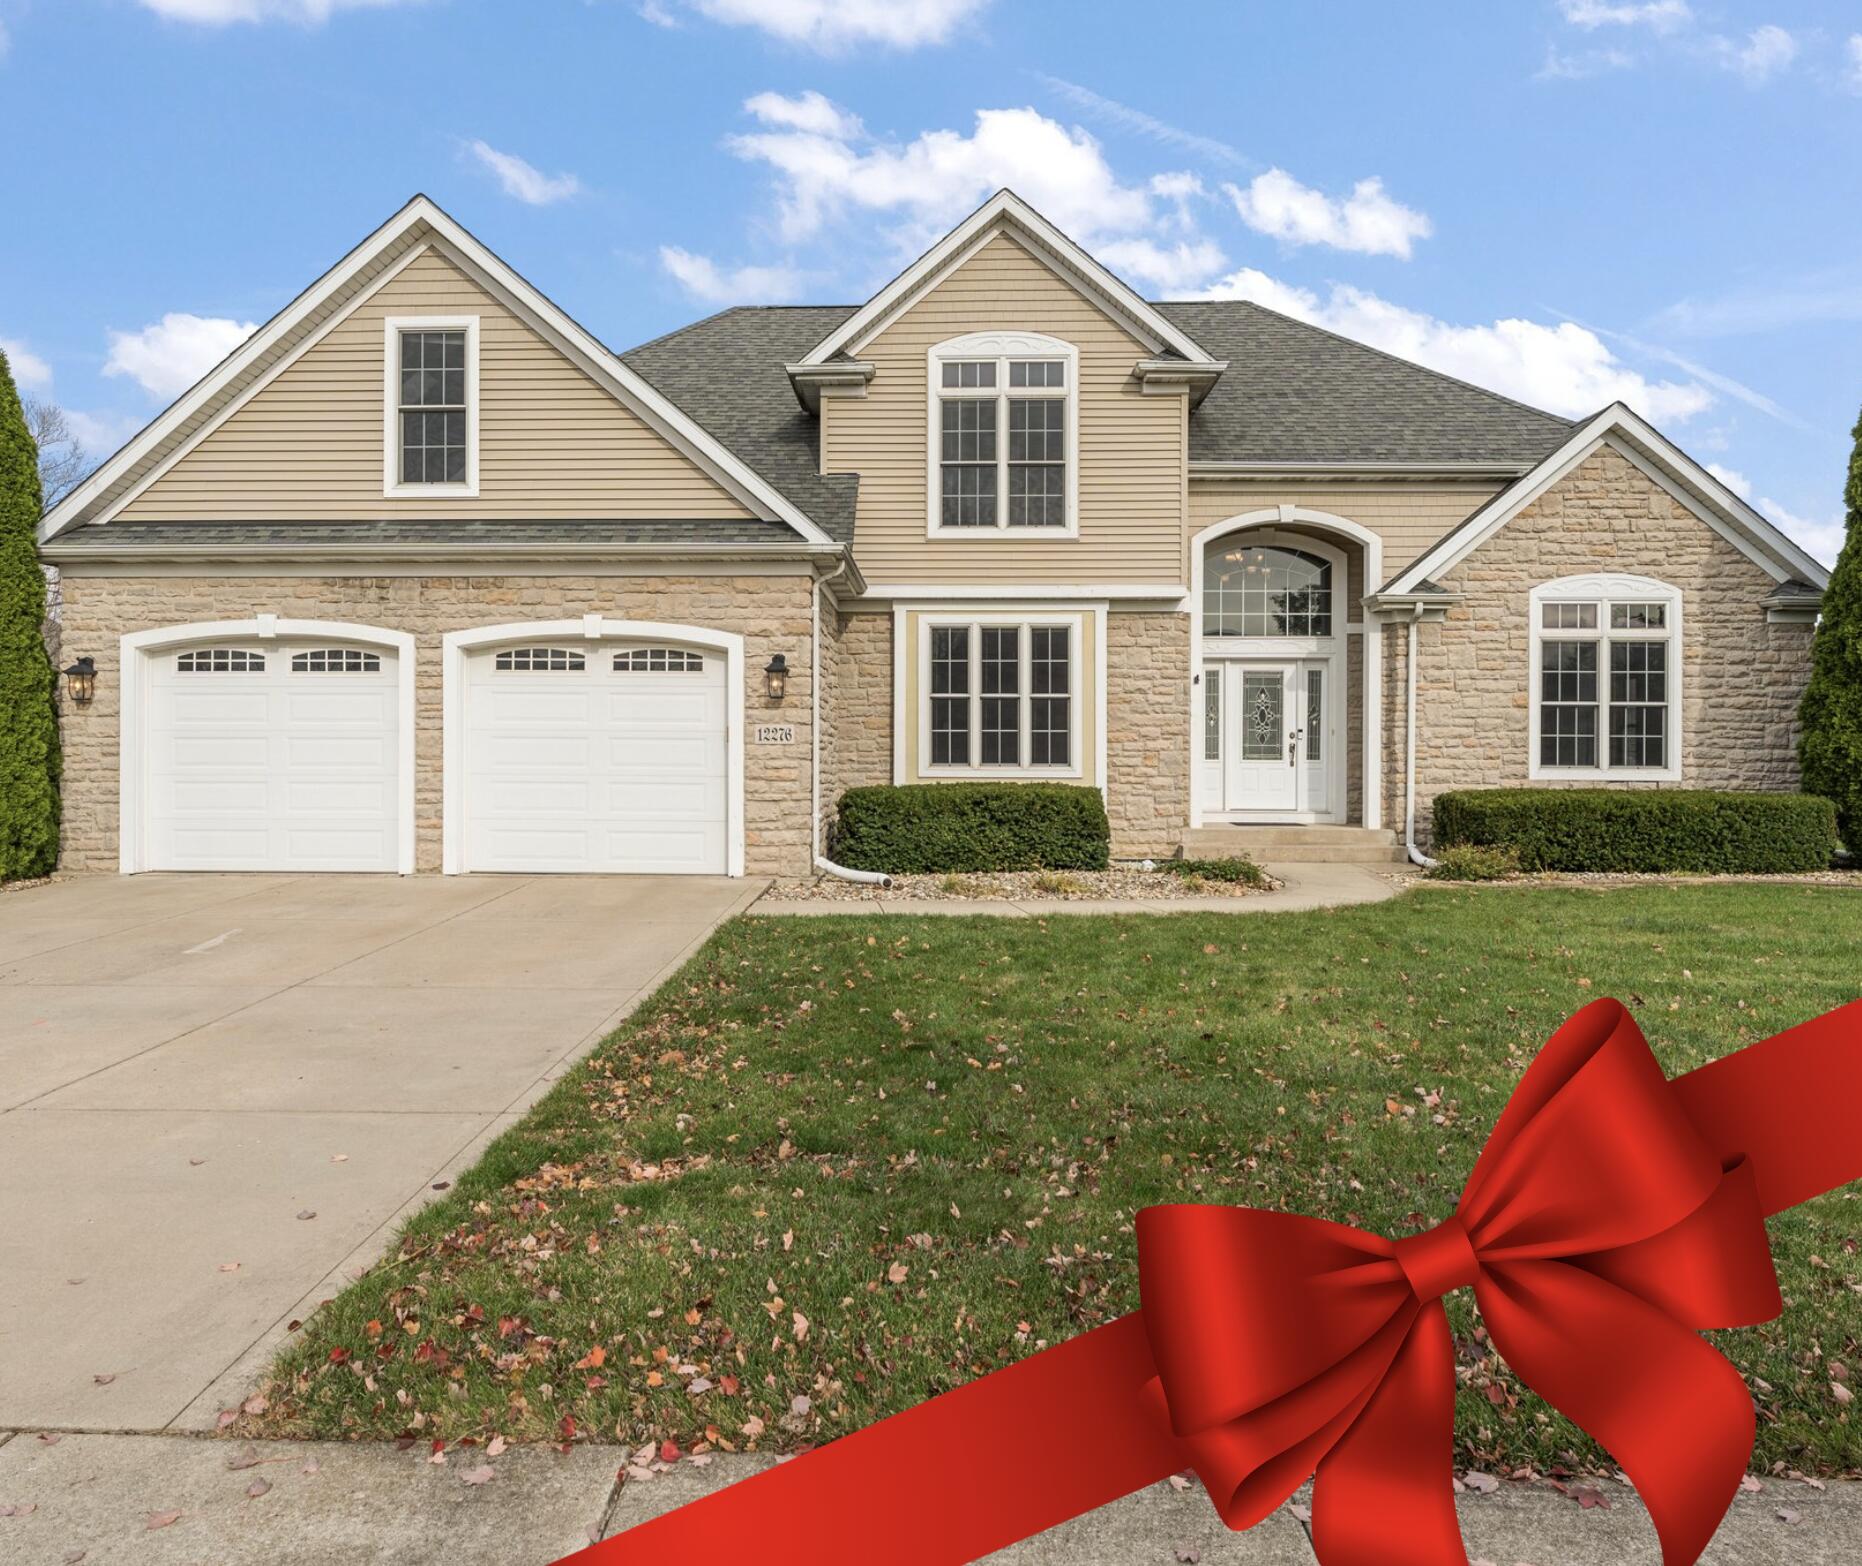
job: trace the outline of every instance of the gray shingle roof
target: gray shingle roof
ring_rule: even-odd
[[[1161,302],[1156,307],[1229,368],[1191,418],[1191,460],[1289,462],[1537,463],[1571,434],[1570,422],[1246,301]]]
[[[467,520],[436,517],[416,520],[365,522],[296,522],[254,521],[219,523],[121,521],[72,529],[51,541],[46,550],[53,555],[96,553],[136,547],[178,546],[195,548],[265,546],[357,547],[411,545],[493,546],[515,550],[566,545],[769,546],[796,546],[801,542],[789,524],[777,520],[630,519],[608,520]]]
[[[1309,463],[1536,463],[1570,434],[1570,422],[1250,303],[1213,301],[1160,304],[1156,307],[1229,368],[1191,418],[1191,460]],[[733,308],[621,354],[624,361],[733,451],[840,542],[851,542],[857,481],[848,475],[817,474],[818,424],[799,407],[785,371],[859,307],[835,305]]]
[[[799,359],[857,306],[739,308],[728,310],[620,354],[622,360],[804,512],[835,542],[851,544],[858,482],[854,476],[818,474],[819,427],[799,405],[784,368]]]

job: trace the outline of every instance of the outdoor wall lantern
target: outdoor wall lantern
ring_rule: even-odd
[[[74,703],[79,706],[88,706],[95,696],[96,668],[92,656],[82,656],[62,671],[67,683],[67,688]]]
[[[785,655],[779,652],[774,654],[765,669],[766,689],[772,703],[781,703],[785,696],[788,671]]]

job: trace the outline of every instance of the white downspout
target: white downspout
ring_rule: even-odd
[[[1404,844],[1408,860],[1425,869],[1434,867],[1436,861],[1423,853],[1415,843],[1415,772],[1417,681],[1417,627],[1423,612],[1422,604],[1414,604],[1407,629],[1406,667],[1405,783]]]
[[[849,881],[889,888],[892,884],[891,877],[880,873],[857,870],[835,864],[822,854],[821,787],[821,761],[823,718],[823,678],[821,656],[820,613],[822,588],[848,570],[849,558],[844,556],[834,571],[815,579],[812,592],[811,643],[810,665],[814,704],[813,721],[811,725],[811,859],[817,870]]]

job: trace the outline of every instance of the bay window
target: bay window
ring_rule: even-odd
[[[1594,575],[1561,579],[1534,589],[1530,597],[1532,656],[1532,748],[1529,775],[1534,778],[1582,778],[1663,781],[1680,777],[1680,595],[1669,585],[1642,577]]]

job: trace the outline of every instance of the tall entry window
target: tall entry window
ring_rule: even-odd
[[[1333,633],[1333,565],[1319,555],[1288,546],[1251,543],[1230,539],[1211,544],[1205,559],[1202,628],[1204,636],[1291,637],[1330,637]]]
[[[1078,358],[1071,344],[1033,334],[984,332],[937,346],[930,354],[930,535],[983,536],[1014,533],[1070,535],[1075,531],[1077,391]]]

